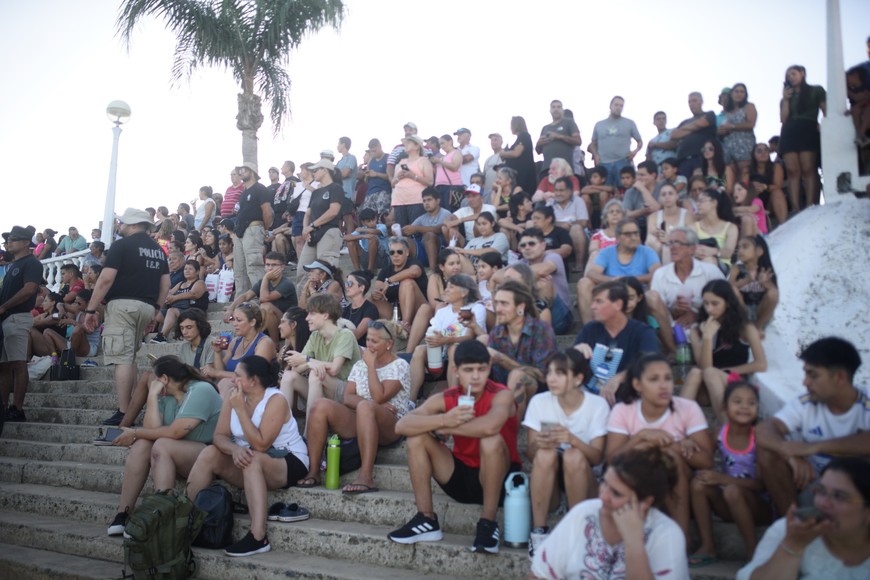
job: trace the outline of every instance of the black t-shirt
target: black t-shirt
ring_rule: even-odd
[[[517,172],[517,183],[525,192],[535,192],[538,180],[536,173],[534,158],[534,147],[531,136],[528,132],[522,132],[516,135],[516,141],[506,150],[513,151],[520,143],[523,147],[523,153],[517,158],[505,160],[505,164]]]
[[[280,312],[285,312],[291,307],[298,305],[296,290],[294,284],[283,276],[276,286],[270,282],[268,287],[270,292],[277,291],[281,294],[281,298],[271,302]],[[252,291],[259,298],[262,282],[262,278],[253,284]]]
[[[415,280],[425,298],[427,292],[428,280],[425,268],[421,262],[415,258],[408,258],[405,267],[401,271],[407,270],[413,266],[418,266],[423,274]],[[383,281],[397,273],[393,264],[390,261],[387,266],[380,271],[376,280]]]
[[[365,300],[359,308],[355,309],[349,304],[344,308],[342,317],[350,321],[357,327],[360,325],[361,321],[367,318],[371,320],[376,320],[380,318],[378,309],[370,300]],[[366,336],[362,335],[358,340],[359,346],[365,346],[366,342]]]
[[[136,299],[155,306],[159,296],[161,276],[168,273],[167,256],[161,247],[146,232],[140,232],[113,242],[104,267],[118,270],[113,283],[106,296],[106,302],[116,299]]]
[[[26,256],[7,265],[0,292],[0,304],[4,304],[22,289],[28,283],[34,283],[38,287],[43,278],[43,268],[41,262],[31,254],[27,254]],[[4,320],[10,314],[28,313],[35,308],[37,291],[35,287],[32,296],[20,304],[7,310],[3,316]]]
[[[48,249],[44,257],[52,257],[57,248],[57,243],[54,238],[46,238],[45,245]]]
[[[343,187],[338,183],[332,183],[328,185],[317,189],[312,192],[309,207],[311,214],[309,218],[309,225],[326,213],[332,203],[337,203],[341,204],[345,198]],[[329,229],[339,226],[342,215],[341,209],[338,215],[332,220],[325,224],[319,223],[321,228]]]
[[[261,205],[267,203],[271,205],[273,196],[265,186],[260,183],[256,183],[250,187],[244,190],[241,195],[239,202],[240,206],[237,216],[237,224],[235,230],[237,236],[242,237],[249,224],[254,221],[261,221],[264,219]]]
[[[701,155],[701,149],[704,143],[708,141],[717,139],[717,127],[716,116],[711,110],[703,113],[708,122],[708,127],[693,132],[688,135],[679,141],[677,152],[677,159],[683,160],[693,156],[697,156]],[[679,128],[695,120],[696,116],[680,123]]]

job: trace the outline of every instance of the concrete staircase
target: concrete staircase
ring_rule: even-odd
[[[123,564],[122,539],[106,537],[106,527],[116,513],[127,449],[92,446],[99,425],[115,408],[111,367],[83,368],[81,381],[55,382],[44,380],[31,382],[26,405],[27,423],[6,423],[0,445],[0,578],[120,578]],[[229,558],[220,551],[195,549],[199,578],[219,579],[252,578],[354,579],[359,578],[525,578],[529,569],[526,550],[504,548],[495,556],[469,553],[480,507],[454,503],[433,483],[435,507],[446,536],[442,542],[400,545],[387,540],[387,533],[406,522],[416,512],[403,445],[380,451],[374,477],[381,492],[352,497],[323,488],[283,490],[269,493],[269,501],[297,502],[311,510],[312,519],[298,523],[268,523],[272,552],[247,558]],[[718,523],[716,529],[724,562],[693,572],[692,578],[731,579],[745,556],[735,527]],[[147,368],[147,354],[161,355],[175,352],[177,344],[145,344],[138,357],[140,368]],[[209,317],[216,332],[230,328],[220,321],[220,310],[213,304]],[[249,529],[248,516],[236,516],[235,537],[240,539]],[[559,341],[563,348],[573,343],[573,336],[562,336]],[[154,491],[149,480],[142,495]],[[347,474],[342,483],[352,481],[355,474]]]

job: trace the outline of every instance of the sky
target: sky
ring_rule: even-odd
[[[339,31],[328,28],[310,36],[290,57],[292,116],[276,137],[267,119],[259,134],[260,175],[286,160],[315,162],[321,149],[335,149],[339,136],[349,136],[359,160],[370,137],[379,137],[387,150],[399,141],[405,121],[415,121],[423,138],[468,127],[483,159],[492,152],[486,134],[499,131],[510,141],[510,117],[524,115],[534,139],[549,119],[549,101],[557,98],[574,111],[586,147],[596,121],[607,117],[609,100],[617,93],[625,98],[624,116],[634,120],[646,142],[654,135],[653,112],[664,109],[672,127],[688,116],[687,94],[697,89],[705,96],[705,108],[719,111],[716,99],[721,88],[743,81],[759,111],[756,136],[765,140],[779,132],[778,106],[785,69],[796,62],[807,67],[809,83],[826,85],[825,3],[821,0],[732,0],[726,4],[692,0],[534,1],[492,0],[421,2],[417,0],[346,0],[347,12]],[[199,186],[210,185],[219,193],[229,187],[229,170],[241,162],[241,135],[235,125],[238,90],[229,71],[206,68],[178,87],[169,86],[174,40],[158,19],[144,20],[126,48],[115,33],[119,0],[5,2],[0,11],[0,59],[6,78],[0,111],[0,155],[11,169],[5,212],[0,213],[0,231],[26,224],[63,231],[74,225],[86,235],[103,216],[113,135],[104,107],[116,98],[128,102],[133,112],[120,137],[116,209],[165,205],[174,211],[179,202],[195,199]],[[841,0],[845,66],[867,60],[865,40],[870,32],[870,1]]]

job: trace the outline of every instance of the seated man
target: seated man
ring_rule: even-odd
[[[561,257],[563,261],[564,267],[567,270],[569,266],[569,259],[572,255],[573,251],[573,244],[568,230],[556,224],[556,219],[554,207],[543,205],[538,205],[532,213],[532,225],[542,231],[547,250],[553,252]]]
[[[402,237],[390,237],[389,242],[389,264],[379,272],[371,295],[372,301],[378,308],[381,319],[393,319],[393,308],[398,305],[403,333],[409,333],[415,313],[427,302],[426,295],[428,280],[423,264],[410,256],[409,239]]]
[[[424,189],[422,193],[422,201],[425,213],[417,218],[409,225],[402,227],[402,235],[412,237],[417,243],[410,245],[411,256],[422,260],[422,256],[417,256],[417,244],[421,239],[426,255],[427,261],[432,272],[437,272],[438,252],[445,244],[445,239],[442,232],[442,227],[445,221],[452,215],[450,211],[440,206],[440,195],[436,189],[430,186]]]
[[[360,226],[350,234],[344,236],[354,270],[366,270],[373,273],[376,267],[384,267],[387,261],[387,227],[383,224],[379,224],[376,211],[371,208],[363,208],[359,213]],[[361,267],[361,255],[366,257],[366,268]]]
[[[493,300],[496,316],[496,326],[487,334],[472,320],[466,323],[477,339],[488,346],[492,362],[492,379],[506,385],[512,392],[518,408],[517,417],[522,420],[529,399],[535,394],[545,390],[544,375],[546,361],[556,350],[556,338],[552,328],[549,324],[538,319],[538,311],[530,288],[518,281],[508,280],[498,287]]]
[[[631,167],[623,168],[622,172],[630,178],[631,186],[626,189],[623,199],[623,206],[629,219],[633,219],[639,227],[641,232],[641,240],[646,239],[647,217],[661,208],[658,199],[658,191],[656,187],[658,166],[652,161],[645,161],[640,163],[636,171]]]
[[[86,271],[91,267],[95,265],[102,266],[105,262],[106,257],[105,254],[105,244],[99,240],[94,240],[89,247],[90,253],[86,255],[82,258],[82,263],[84,271]]]
[[[85,250],[88,246],[87,241],[84,237],[79,234],[78,230],[74,227],[70,227],[68,231],[69,235],[62,240],[58,245],[55,254],[56,256],[60,256]]]
[[[567,177],[559,177],[554,184],[554,190],[555,196],[551,204],[555,214],[555,225],[568,231],[572,243],[574,258],[573,272],[583,272],[584,268],[583,264],[586,252],[586,237],[584,229],[588,224],[589,218],[587,207],[583,201],[571,192],[571,180]]]
[[[804,363],[804,384],[809,392],[788,402],[773,416],[757,426],[758,463],[763,481],[779,513],[783,514],[807,491],[833,456],[870,456],[870,399],[864,391],[854,385],[854,376],[861,363],[860,355],[853,344],[840,338],[828,337],[815,341],[804,349],[800,356]]]
[[[465,197],[468,202],[468,206],[457,209],[449,218],[445,219],[442,231],[445,239],[450,240],[455,239],[457,246],[464,247],[466,241],[475,237],[475,223],[481,212],[490,212],[493,216],[497,215],[496,208],[489,204],[485,203],[480,187],[476,185],[469,185],[465,192]],[[460,230],[461,224],[465,227]]]
[[[343,403],[347,378],[353,366],[361,357],[360,349],[356,338],[352,330],[338,327],[337,323],[342,313],[341,304],[332,294],[318,294],[309,298],[307,306],[308,314],[306,318],[311,334],[302,351],[288,350],[283,361],[290,367],[283,374],[280,387],[287,399],[292,402],[297,394],[306,399],[306,418],[317,400],[324,397]]]
[[[588,268],[586,276],[577,282],[578,302],[581,318],[584,323],[592,320],[591,304],[592,290],[596,285],[628,276],[633,276],[646,286],[650,283],[653,273],[662,265],[655,250],[641,244],[640,230],[634,220],[628,218],[619,222],[616,227],[617,245],[607,247],[599,252],[594,263]]]
[[[85,289],[85,283],[82,278],[82,274],[78,266],[72,263],[61,265],[61,279],[62,285],[58,293],[63,299],[62,304],[59,304],[59,311],[62,317],[65,312],[70,314],[73,319],[80,310],[76,304],[76,297],[78,293]]]
[[[182,347],[178,352],[178,356],[181,361],[199,370],[213,363],[214,351],[206,341],[211,332],[211,327],[207,320],[206,313],[198,309],[187,309],[180,314],[177,322],[175,338],[183,338]],[[151,370],[146,370],[139,378],[133,389],[127,412],[121,421],[119,427],[132,427],[147,400],[149,386],[155,377]]]
[[[505,477],[510,472],[522,470],[516,442],[518,424],[515,404],[510,391],[503,385],[489,379],[490,367],[490,354],[480,342],[471,340],[460,344],[455,351],[456,372],[459,385],[465,386],[468,391],[457,387],[432,396],[422,405],[402,418],[396,425],[396,433],[407,437],[408,464],[418,512],[407,524],[388,534],[388,538],[398,543],[410,544],[422,541],[437,541],[443,537],[433,505],[430,477],[453,499],[461,503],[475,503],[483,506],[471,551],[494,553],[499,552],[499,533],[496,519],[499,504],[503,498]],[[454,444],[452,452],[438,437],[453,436]],[[473,402],[464,400],[470,390]]]
[[[576,337],[574,347],[590,361],[590,375],[585,383],[587,389],[591,392],[605,397],[611,405],[615,404],[615,392],[624,379],[626,371],[638,357],[644,354],[661,350],[655,331],[648,325],[633,319],[629,319],[625,313],[628,297],[627,286],[620,281],[612,281],[595,286],[592,291],[591,310],[595,319],[584,325]]]
[[[552,313],[553,331],[558,334],[569,332],[574,322],[570,307],[571,301],[563,259],[553,251],[548,251],[545,245],[543,232],[537,228],[529,228],[522,233],[520,238],[519,247],[523,257],[522,262],[529,265],[536,277],[536,286],[541,297],[549,303]]]
[[[284,275],[285,265],[284,256],[279,252],[273,252],[266,253],[264,269],[265,273],[263,279],[255,282],[252,289],[240,294],[225,310],[224,321],[229,323],[235,309],[244,302],[254,301],[258,303],[264,316],[264,322],[263,326],[270,338],[277,343],[279,339],[278,326],[283,315],[289,308],[298,305],[295,286]]]

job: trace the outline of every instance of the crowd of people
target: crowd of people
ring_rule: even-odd
[[[251,512],[251,531],[226,552],[238,557],[269,551],[267,490],[322,485],[323,454],[329,432],[358,443],[362,466],[343,494],[378,493],[374,469],[378,448],[405,438],[417,513],[388,537],[399,544],[440,540],[443,534],[433,505],[431,479],[455,501],[482,505],[472,551],[498,553],[501,540],[496,518],[508,473],[523,470],[517,436],[525,428],[532,490],[531,576],[560,579],[586,569],[604,577],[687,577],[687,570],[717,561],[711,516],[736,522],[751,561],[741,574],[757,578],[823,566],[864,577],[870,568],[870,492],[867,488],[870,403],[852,380],[862,361],[853,345],[839,338],[821,338],[802,351],[807,393],[762,422],[752,376],[768,367],[762,339],[779,303],[778,282],[764,235],[802,208],[818,203],[818,112],[824,110],[824,88],[809,85],[802,66],[788,68],[781,108],[783,133],[765,145],[753,135],[757,112],[741,82],[721,92],[722,113],[705,111],[700,93],[689,94],[690,117],[671,130],[662,111],[653,118],[658,132],[635,165],[644,143],[634,122],[622,116],[625,100],[614,96],[608,117],[595,125],[587,151],[572,116],[557,99],[550,103],[551,120],[534,144],[523,117],[512,117],[513,145],[490,133],[491,154],[483,162],[467,128],[424,140],[413,122],[389,153],[373,138],[359,163],[346,136],[315,162],[271,167],[264,186],[255,162],[231,169],[231,185],[222,195],[205,185],[192,204],[123,212],[110,250],[94,239],[86,256],[63,266],[60,291],[48,290],[38,258],[88,249],[75,227],[58,243],[53,230],[16,227],[4,235],[6,273],[0,297],[5,349],[0,368],[6,421],[25,421],[26,360],[68,348],[113,366],[118,410],[103,423],[124,430],[111,444],[129,447],[119,511],[107,532],[120,535],[149,473],[159,490],[186,476],[191,499],[217,477],[244,489]],[[233,331],[214,335],[205,313],[220,291],[214,281],[230,272],[235,290],[222,317]],[[181,341],[180,355],[162,357],[139,376],[135,356],[146,336],[153,342]],[[556,337],[576,332],[573,348],[560,352]],[[569,512],[550,530],[562,498]],[[348,274],[338,267],[344,252],[354,267]],[[778,518],[762,539],[755,529]],[[712,407],[712,425],[700,405]]]

